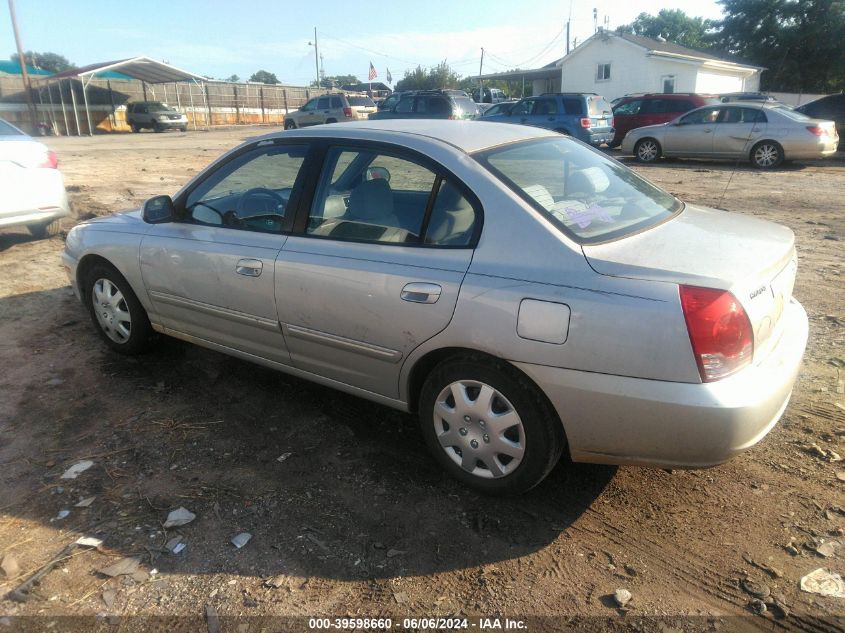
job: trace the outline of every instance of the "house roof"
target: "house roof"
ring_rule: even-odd
[[[629,42],[654,52],[696,59],[715,61],[754,68],[762,68],[747,61],[726,53],[701,50],[683,46],[669,41],[662,41],[629,33],[608,33],[604,34],[617,36]]]
[[[13,75],[18,75],[22,74],[21,63],[10,60],[0,60],[0,73],[12,74]],[[52,74],[48,71],[36,68],[30,65],[27,65],[27,71],[29,75],[37,76],[46,75]]]

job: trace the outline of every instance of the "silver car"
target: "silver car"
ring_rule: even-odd
[[[803,159],[819,159],[835,154],[839,138],[833,122],[813,119],[777,102],[736,102],[701,107],[684,114],[671,122],[634,129],[627,134],[622,143],[622,152],[633,153],[639,162],[652,162],[663,156],[748,160],[756,167],[765,169],[779,166],[784,160]]]
[[[423,436],[438,463],[461,481],[489,493],[523,492],[543,480],[565,450],[574,461],[690,468],[713,466],[754,445],[775,425],[787,405],[807,341],[807,315],[791,294],[797,267],[792,231],[752,217],[686,205],[598,151],[551,131],[507,124],[427,120],[354,123],[278,133],[250,140],[220,158],[174,195],[151,198],[142,209],[80,224],[69,233],[63,259],[73,287],[107,346],[130,355],[147,349],[159,332],[419,415]]]
[[[377,111],[376,103],[367,95],[349,95],[342,93],[331,93],[310,99],[297,110],[287,113],[284,118],[284,129],[293,129],[321,124],[361,120],[366,120],[369,116]]]

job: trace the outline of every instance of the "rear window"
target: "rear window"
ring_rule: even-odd
[[[351,106],[375,107],[374,101],[368,97],[360,96],[349,96],[348,99]]]
[[[776,111],[780,114],[796,121],[800,121],[802,122],[810,120],[810,118],[804,114],[786,106],[777,106],[771,109]]]
[[[478,161],[535,208],[544,214],[566,235],[581,243],[601,242],[626,236],[662,222],[680,211],[684,205],[677,199],[648,182],[628,168],[597,151],[566,139],[547,138],[525,141],[491,149],[474,155]]]
[[[470,113],[479,113],[478,105],[470,99],[466,97],[453,97],[453,99],[458,108],[463,112]]]
[[[612,105],[602,97],[593,96],[588,98],[588,106],[589,114],[595,116],[608,115],[612,114]]]
[[[5,121],[0,120],[0,135],[12,136],[13,135],[24,135],[24,133]]]

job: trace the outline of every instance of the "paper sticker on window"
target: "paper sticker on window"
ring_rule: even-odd
[[[593,202],[587,209],[576,209],[571,207],[567,207],[564,212],[570,221],[574,222],[582,229],[586,228],[596,221],[604,223],[612,223],[613,219],[605,208]]]

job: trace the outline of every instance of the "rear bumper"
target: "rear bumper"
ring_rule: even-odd
[[[804,308],[793,298],[784,313],[785,327],[781,342],[760,362],[722,381],[694,384],[647,380],[517,363],[518,367],[532,378],[548,396],[558,413],[566,432],[573,461],[685,468],[701,468],[717,465],[756,444],[775,426],[787,406],[807,342],[808,322]]]
[[[36,209],[24,209],[9,215],[0,217],[0,228],[15,226],[23,226],[48,224],[54,220],[70,215],[66,199],[62,201],[65,206],[59,206]]]
[[[612,127],[601,131],[596,131],[588,130],[586,136],[585,141],[595,146],[607,143],[610,144],[613,140],[615,135],[615,131]]]

